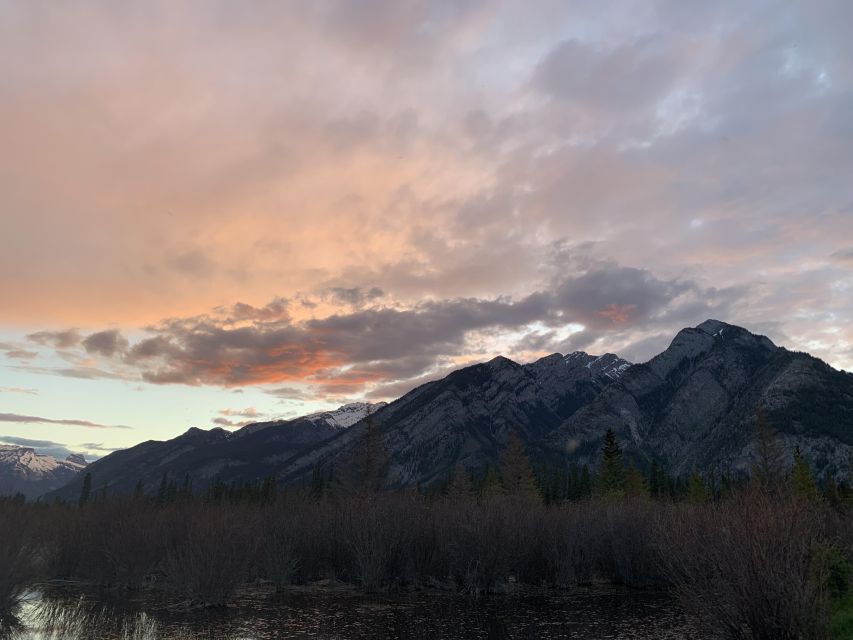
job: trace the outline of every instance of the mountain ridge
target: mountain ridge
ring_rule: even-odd
[[[799,446],[819,473],[848,474],[853,434],[853,374],[837,371],[815,357],[776,346],[769,338],[715,319],[679,331],[666,349],[646,362],[633,365],[613,354],[594,356],[582,352],[552,354],[523,365],[502,356],[453,371],[444,378],[420,386],[344,428],[325,423],[315,424],[316,414],[255,428],[242,435],[201,431],[200,446],[176,439],[164,443],[134,447],[144,468],[146,456],[170,454],[144,469],[147,487],[165,472],[177,476],[186,473],[203,484],[218,478],[225,481],[276,476],[282,484],[307,484],[317,468],[345,467],[370,423],[378,429],[388,457],[387,487],[428,486],[445,480],[457,463],[477,472],[497,463],[510,431],[516,431],[536,464],[596,464],[604,431],[613,429],[629,458],[642,467],[657,462],[675,474],[741,472],[749,468],[756,410],[765,408],[789,456]],[[108,468],[115,453],[92,465],[93,477],[104,471],[111,488],[116,485]],[[75,481],[54,495],[72,497]],[[130,481],[127,472],[119,484],[126,489]]]

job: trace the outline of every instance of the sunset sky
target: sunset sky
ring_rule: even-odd
[[[192,426],[232,428],[247,421],[293,416],[359,399],[390,399],[464,364],[502,354],[525,362],[554,351],[614,352],[640,362],[665,348],[677,330],[712,317],[745,326],[787,347],[810,352],[838,368],[853,369],[853,6],[849,0],[650,2],[328,0],[305,2],[199,0],[128,2],[0,0],[0,442],[34,445],[46,452],[80,451],[95,457],[145,440],[171,438]]]

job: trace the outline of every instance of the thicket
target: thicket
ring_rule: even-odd
[[[512,437],[499,466],[475,477],[459,466],[438,491],[384,492],[378,486],[382,455],[371,455],[347,484],[319,472],[309,488],[278,488],[272,478],[262,483],[216,484],[203,494],[194,494],[189,479],[178,485],[166,478],[154,496],[140,490],[127,497],[86,494],[73,504],[28,504],[12,499],[0,500],[0,603],[8,621],[22,590],[45,579],[74,579],[113,589],[162,589],[187,607],[224,606],[245,583],[264,582],[280,589],[329,579],[367,590],[442,589],[473,596],[519,589],[567,589],[599,581],[631,587],[671,590],[690,613],[726,638],[829,638],[833,604],[849,598],[849,557],[853,544],[853,511],[844,485],[819,486],[799,452],[793,469],[777,469],[772,445],[757,463],[752,482],[725,490],[697,475],[676,484],[657,468],[644,475],[626,465],[611,432],[605,438],[597,471],[567,468],[560,489],[537,478],[518,439]]]

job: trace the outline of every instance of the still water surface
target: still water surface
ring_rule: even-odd
[[[24,640],[188,640],[321,639],[468,639],[551,638],[681,640],[704,638],[693,629],[671,599],[661,594],[605,589],[580,590],[570,594],[507,596],[469,600],[454,596],[430,594],[371,596],[352,593],[284,593],[245,592],[233,606],[221,611],[183,612],[170,610],[167,603],[147,595],[112,597],[104,593],[54,589],[29,599],[22,612],[28,628],[20,637]]]

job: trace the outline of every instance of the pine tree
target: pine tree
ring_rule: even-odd
[[[797,493],[806,497],[813,498],[817,496],[817,487],[809,465],[802,455],[799,447],[796,447],[794,454],[794,463],[792,471],[791,478],[794,489]]]
[[[325,472],[322,466],[318,463],[313,467],[309,491],[310,496],[315,500],[321,500],[326,491],[326,481]]]
[[[91,473],[87,472],[84,477],[80,495],[79,497],[78,504],[81,507],[88,503],[90,499],[91,495],[92,485],[92,478]]]
[[[501,483],[506,494],[535,500],[539,500],[540,496],[533,471],[521,440],[516,430],[512,430],[508,437],[507,443],[502,454],[499,469]]]
[[[348,471],[345,475],[345,491],[364,496],[375,495],[384,485],[388,462],[388,458],[381,432],[370,414],[365,417],[365,429],[356,445],[353,458]]]
[[[697,504],[705,503],[708,499],[708,492],[704,481],[698,472],[694,471],[689,478],[687,490],[687,498],[689,502]]]
[[[169,483],[167,473],[164,472],[160,484],[158,488],[156,500],[158,505],[164,505],[168,502],[168,497]]]
[[[144,485],[142,481],[143,480],[139,480],[135,486],[133,496],[133,500],[137,502],[142,502],[145,498],[145,494]]]
[[[480,494],[481,498],[486,499],[502,494],[502,487],[499,479],[494,467],[491,465],[487,465],[480,487]]]
[[[635,466],[629,465],[625,474],[625,494],[634,497],[648,497],[649,491],[644,476]]]
[[[591,496],[592,492],[592,480],[588,465],[584,464],[581,471],[578,493],[579,498],[586,498]]]
[[[450,479],[447,489],[447,498],[452,501],[457,501],[464,502],[470,500],[473,496],[473,490],[471,480],[469,475],[463,464],[460,461],[455,467]]]
[[[824,495],[828,503],[834,508],[838,508],[840,505],[840,499],[838,487],[833,473],[827,471],[826,474],[824,484]]]
[[[606,496],[620,496],[625,494],[626,474],[622,450],[619,445],[612,429],[608,429],[605,435],[602,451],[602,458],[599,468],[596,486],[597,493]]]
[[[756,424],[754,438],[754,443],[756,455],[752,470],[752,480],[762,490],[769,493],[775,492],[781,486],[784,474],[784,452],[775,431],[770,423],[763,407],[759,407],[756,416]]]

